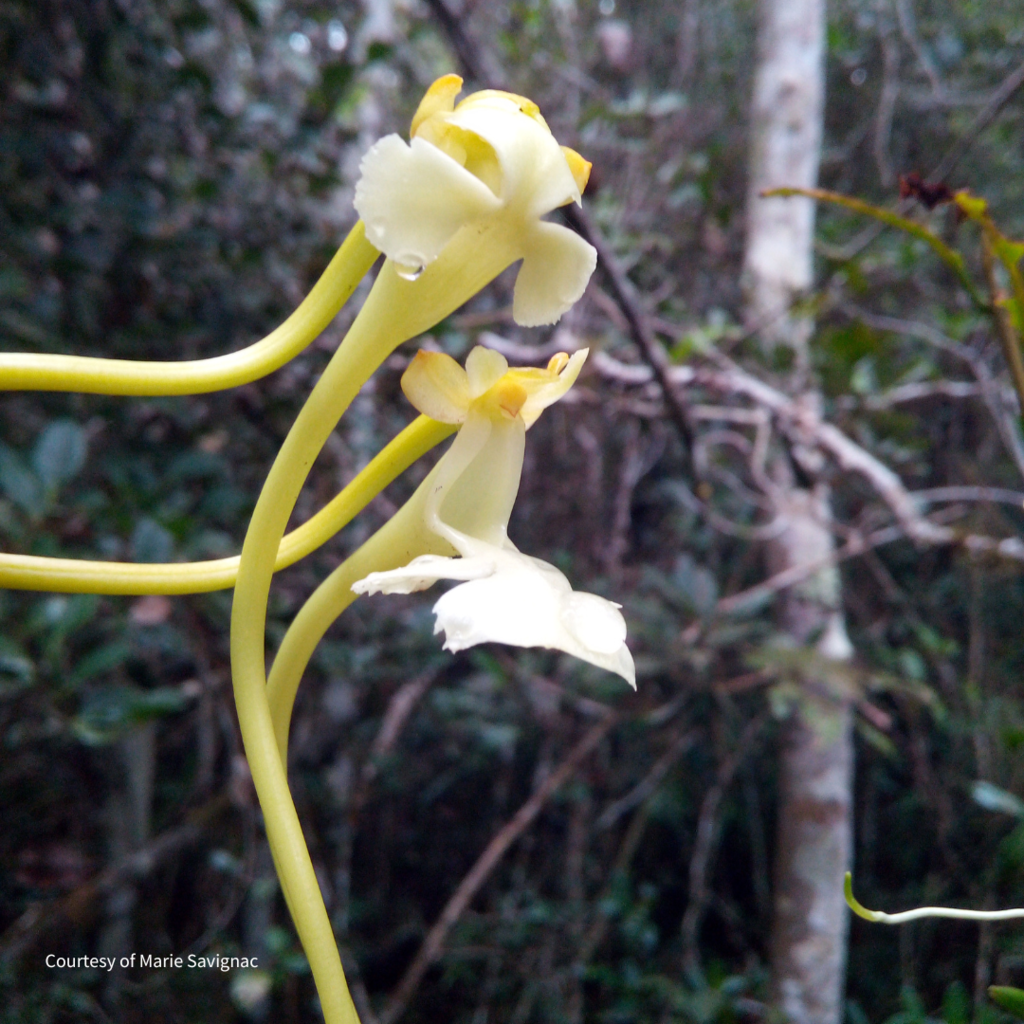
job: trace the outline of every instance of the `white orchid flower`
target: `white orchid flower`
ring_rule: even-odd
[[[399,274],[412,280],[440,257],[460,232],[487,236],[487,245],[505,266],[523,259],[514,290],[513,316],[520,325],[531,326],[553,323],[580,298],[597,263],[595,248],[567,228],[540,220],[549,211],[573,201],[579,203],[592,166],[574,151],[558,145],[534,102],[525,98],[493,90],[474,93],[455,106],[463,79],[449,74],[437,80],[426,93],[412,122],[410,144],[395,134],[379,140],[362,159],[354,204],[366,226],[367,238],[393,262]],[[451,251],[462,252],[458,242]]]
[[[402,568],[370,574],[351,588],[358,593],[412,593],[443,579],[462,581],[435,603],[436,632],[445,632],[445,649],[455,652],[489,640],[524,647],[544,647],[560,650],[620,675],[635,688],[635,666],[625,642],[626,625],[617,605],[597,595],[573,591],[566,577],[554,566],[519,552],[507,536],[507,524],[520,483],[526,431],[546,407],[559,399],[575,381],[588,352],[555,355],[545,369],[510,370],[501,354],[479,347],[470,352],[465,371],[447,355],[420,351],[402,378],[403,389],[416,409],[443,422],[462,424],[455,441],[424,484],[423,521],[430,532],[449,544],[460,557],[421,555]]]

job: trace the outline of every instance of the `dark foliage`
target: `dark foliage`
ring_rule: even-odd
[[[303,684],[293,729],[291,783],[349,971],[379,1011],[453,891],[495,834],[611,707],[623,716],[504,858],[454,929],[405,1014],[408,1021],[735,1021],[765,1017],[776,723],[801,695],[811,655],[777,648],[769,596],[717,615],[716,602],[764,579],[747,427],[702,434],[707,469],[696,482],[656,392],[591,372],[531,433],[512,539],[565,569],[576,584],[623,602],[641,678],[636,697],[602,674],[548,653],[483,648],[452,659],[431,635],[430,596],[356,603],[327,638]],[[166,360],[212,355],[246,345],[279,324],[312,284],[354,220],[350,197],[360,155],[377,136],[404,128],[424,86],[452,66],[447,35],[417,6],[308,0],[9,0],[0,7],[0,338],[3,348]],[[0,592],[0,928],[0,1021],[315,1021],[314,992],[275,883],[233,720],[227,654],[228,595],[127,599]],[[768,382],[780,371],[739,325],[745,146],[753,25],[748,3],[550,3],[467,4],[463,27],[544,111],[557,135],[596,163],[588,201],[675,364],[719,349]],[[1019,905],[1024,887],[1022,624],[1024,590],[1019,565],[901,541],[843,564],[844,600],[858,657],[827,682],[859,694],[856,885],[863,903],[891,910],[924,903]],[[0,403],[0,542],[6,551],[163,562],[235,553],[269,462],[351,315],[348,307],[309,352],[264,381],[211,397],[136,400],[10,392]],[[1022,490],[1008,444],[1020,431],[998,395],[999,423],[974,389],[971,365],[1002,372],[990,326],[924,246],[889,232],[859,245],[851,216],[822,211],[815,356],[831,420],[896,471],[911,490],[982,485]],[[931,206],[930,171],[970,127],[981,100],[1024,58],[1017,2],[867,5],[849,0],[830,11],[828,133],[822,184],[891,204],[900,172],[922,175],[912,192]],[[985,986],[1024,983],[1020,928],[925,922],[897,931],[853,921],[849,973],[850,1021],[986,1020]],[[486,330],[546,354],[568,339],[638,364],[623,315],[598,283],[554,332],[517,332],[504,278],[426,340],[461,358]],[[296,514],[308,518],[412,415],[398,389],[404,349],[361,394],[316,468]],[[973,143],[949,180],[985,196],[1007,234],[1024,234],[1024,101],[1018,93]],[[280,577],[269,609],[271,648],[313,586],[410,493],[401,481],[336,540]],[[131,954],[259,956],[260,974],[209,969],[55,970],[44,956]],[[1007,537],[1024,528],[1020,504],[976,501],[962,491],[951,511],[964,531]],[[885,516],[865,481],[828,468],[839,519],[850,528],[873,529]],[[419,696],[393,746],[375,755],[382,721],[414,682]],[[900,99],[890,120],[879,116],[884,46],[897,46]],[[969,230],[940,205],[928,221],[975,258]],[[138,870],[109,875],[140,850],[159,851]],[[929,345],[918,325],[934,327],[961,347]],[[742,405],[694,388],[690,403]]]

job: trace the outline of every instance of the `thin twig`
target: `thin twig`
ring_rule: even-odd
[[[1020,408],[1015,389],[1003,387],[994,377],[986,363],[967,346],[947,337],[930,324],[872,313],[850,304],[843,304],[838,309],[848,316],[878,330],[890,331],[918,338],[966,363],[970,368],[981,388],[981,395],[1005,445],[1020,473],[1024,478],[1024,448],[1018,419],[1007,414],[1008,398],[1012,395],[1012,403]]]
[[[603,941],[609,928],[610,916],[601,910],[607,904],[613,893],[616,882],[627,870],[638,848],[649,820],[651,807],[654,797],[652,793],[636,811],[624,835],[605,886],[600,895],[593,904],[597,909],[597,914],[580,945],[574,967],[575,972],[580,973],[590,961]]]
[[[402,1016],[428,968],[440,956],[447,936],[508,849],[537,817],[547,800],[572,776],[581,763],[622,717],[613,713],[591,728],[573,748],[557,770],[547,777],[513,817],[495,835],[452,895],[421,945],[419,950],[392,994],[380,1016],[380,1024],[394,1024]]]
[[[664,349],[655,338],[633,287],[606,240],[596,227],[585,209],[571,205],[563,208],[563,214],[567,222],[597,250],[599,262],[615,300],[626,319],[631,336],[660,387],[669,417],[678,432],[687,456],[692,456],[693,434],[686,405],[671,382],[669,372],[670,363]]]
[[[350,814],[357,815],[366,801],[369,788],[378,776],[381,761],[392,751],[407,721],[439,674],[438,668],[423,673],[404,683],[391,697],[370,751],[361,770],[359,785],[350,803]]]
[[[930,84],[933,98],[943,100],[947,97],[947,91],[918,33],[913,10],[908,0],[896,0],[895,7],[901,33],[914,53],[919,66]]]
[[[459,60],[469,78],[489,88],[500,89],[506,87],[505,72],[489,50],[470,38],[463,23],[464,19],[455,15],[443,0],[426,0],[427,4],[448,36]]]
[[[165,832],[140,849],[104,870],[66,895],[48,904],[31,906],[9,927],[0,939],[0,962],[15,959],[27,951],[47,932],[62,922],[73,922],[81,919],[93,903],[129,880],[144,878],[178,852],[197,843],[210,823],[231,806],[231,799],[222,793],[191,813],[183,825]]]
[[[1008,310],[1005,305],[999,302],[1001,291],[995,273],[995,262],[992,244],[988,231],[982,231],[982,266],[992,304],[992,312],[997,334],[1012,381],[1017,392],[1020,408],[1024,413],[1024,359],[1021,354],[1020,344]]]
[[[894,184],[895,176],[889,154],[889,145],[893,120],[900,89],[899,75],[900,65],[900,47],[892,26],[887,17],[881,18],[880,40],[883,60],[882,85],[874,121],[873,151],[880,182],[883,188],[888,189]]]
[[[708,871],[716,844],[718,812],[727,790],[744,759],[750,752],[755,740],[767,721],[767,716],[761,715],[748,723],[731,753],[720,764],[714,784],[707,791],[700,807],[693,852],[690,859],[688,899],[681,926],[684,968],[691,974],[699,971],[700,962],[697,943],[700,924],[709,900],[707,884]]]
[[[930,181],[942,181],[948,177],[975,143],[977,139],[1014,95],[1024,84],[1024,63],[1010,73],[994,91],[985,107],[979,112],[965,133],[945,155],[929,176]]]
[[[625,795],[611,803],[602,813],[594,825],[595,832],[609,829],[624,815],[653,795],[663,780],[682,755],[694,745],[698,734],[695,729],[676,735],[667,749],[655,763],[645,777]]]
[[[947,179],[974,145],[978,138],[1024,83],[1024,63],[1007,76],[994,91],[986,104],[979,112],[965,133],[947,152],[926,178],[929,182],[941,182]],[[854,259],[884,231],[885,225],[876,222],[867,227],[849,243],[830,257],[838,262],[847,262]],[[897,209],[897,213],[904,214],[912,209],[914,200],[909,199],[901,202]]]

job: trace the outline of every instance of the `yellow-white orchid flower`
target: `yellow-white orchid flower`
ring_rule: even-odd
[[[513,314],[519,325],[530,326],[553,323],[581,296],[596,265],[596,250],[571,230],[540,220],[545,214],[569,202],[580,202],[592,166],[574,151],[558,145],[535,104],[526,98],[491,90],[474,93],[455,106],[463,79],[447,74],[429,88],[412,122],[410,144],[394,134],[379,140],[363,158],[354,204],[365,224],[368,240],[391,259],[399,273],[412,280],[437,259],[458,233],[494,229],[492,244],[501,246],[508,263],[523,259],[515,285]]]
[[[371,573],[351,587],[357,593],[408,593],[423,589],[442,579],[464,581],[435,603],[436,632],[445,631],[445,649],[457,651],[488,641],[561,650],[620,675],[635,687],[634,663],[625,642],[626,625],[617,605],[597,595],[573,591],[566,577],[554,566],[519,552],[507,537],[507,524],[520,483],[526,431],[546,407],[559,399],[574,382],[588,353],[556,354],[545,369],[510,370],[501,354],[479,347],[470,352],[465,371],[447,355],[420,351],[402,378],[403,391],[418,410],[444,422],[462,424],[455,441],[431,475],[422,514],[428,530],[451,545],[461,558],[422,554],[400,569]]]

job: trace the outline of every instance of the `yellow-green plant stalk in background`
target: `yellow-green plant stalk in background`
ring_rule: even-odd
[[[237,352],[205,359],[175,362],[122,360],[53,354],[21,353],[0,353],[0,390],[36,390],[130,396],[192,395],[226,389],[254,381],[278,369],[301,352],[323,332],[379,256],[379,251],[367,241],[363,224],[358,222],[308,295],[287,320],[265,338]]]
[[[890,913],[868,910],[854,897],[852,883],[852,874],[846,871],[844,883],[844,891],[846,902],[855,915],[873,923],[900,924],[924,918],[936,917],[983,922],[1024,918],[1024,908],[987,911],[931,906],[921,907],[897,913]]]
[[[240,556],[188,563],[123,563],[0,553],[0,588],[41,591],[122,595],[164,594],[171,595],[202,593],[233,587],[237,574]],[[453,432],[453,427],[421,415],[376,455],[337,496],[309,520],[282,538],[274,565],[275,572],[291,566],[325,543],[357,515],[371,500],[419,458]]]

